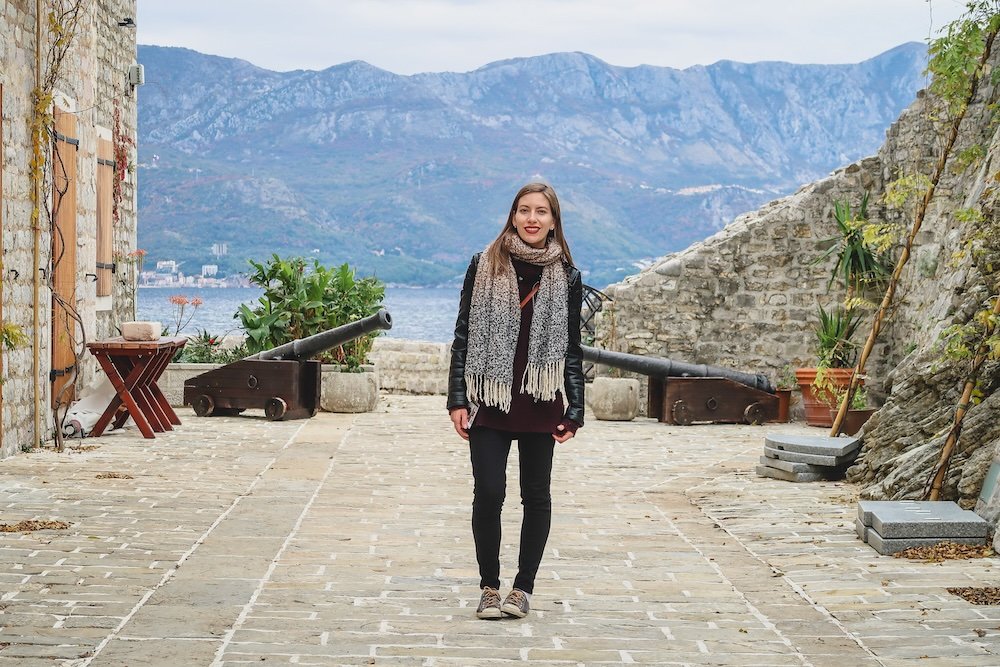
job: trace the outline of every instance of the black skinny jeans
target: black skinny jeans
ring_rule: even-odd
[[[472,526],[481,579],[480,587],[500,588],[501,511],[506,491],[506,465],[512,441],[517,439],[523,513],[517,574],[513,586],[527,593],[532,593],[535,579],[549,534],[551,522],[551,496],[550,489],[552,462],[555,442],[550,433],[520,433],[497,430],[486,427],[470,428],[470,451],[475,485],[472,518]]]

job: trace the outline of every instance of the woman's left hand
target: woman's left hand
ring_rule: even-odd
[[[566,430],[562,424],[559,424],[556,428],[556,432],[552,434],[555,441],[559,443],[563,443],[576,435],[571,431]]]

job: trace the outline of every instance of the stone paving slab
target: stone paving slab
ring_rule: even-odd
[[[767,477],[793,482],[810,482],[819,481],[827,478],[826,474],[819,472],[808,472],[804,471],[800,472],[790,471],[775,467],[764,465],[758,465],[754,468],[758,476]]]
[[[821,473],[828,476],[831,474],[830,466],[821,466],[805,463],[789,461],[765,456],[761,456],[758,460],[759,464],[765,466],[789,472],[798,473]],[[841,473],[844,471],[837,471]]]
[[[880,554],[889,555],[897,553],[909,548],[934,546],[944,541],[967,545],[986,545],[986,538],[966,537],[932,538],[916,538],[912,537],[902,538],[884,538],[876,531],[867,527],[864,541]]]
[[[826,437],[793,433],[778,433],[766,435],[765,439],[765,446],[772,449],[798,453],[840,457],[856,452],[861,447],[861,441],[859,437]]]
[[[775,449],[765,445],[764,450],[764,458],[769,458],[798,463],[805,463],[817,466],[821,466],[835,468],[845,468],[855,460],[857,455],[857,451],[841,456],[837,456],[821,454],[814,454]]]
[[[990,530],[990,524],[972,511],[960,508],[956,503],[949,501],[859,501],[858,506],[858,514],[864,525],[870,526],[884,539],[917,538],[986,537]]]
[[[38,452],[0,461],[0,511],[7,517],[70,520],[70,530],[0,535],[0,666],[279,665],[590,665],[607,664],[750,665],[975,665],[1000,664],[1000,607],[977,607],[945,592],[948,586],[994,585],[996,559],[927,564],[880,556],[854,536],[856,489],[838,480],[795,485],[754,475],[762,437],[811,432],[796,424],[670,426],[651,420],[588,423],[577,438],[557,448],[553,482],[554,523],[528,619],[491,622],[474,619],[478,580],[469,525],[471,498],[468,446],[451,432],[441,397],[388,396],[373,414],[321,415],[304,422],[268,422],[258,416],[199,419],[182,409],[183,427],[150,441],[121,432],[82,442],[95,449],[65,454]],[[502,558],[505,586],[513,574],[520,514],[516,447],[511,455]],[[128,473],[132,479],[96,479],[107,471]]]

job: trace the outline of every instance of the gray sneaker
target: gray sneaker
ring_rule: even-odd
[[[515,588],[511,592],[505,599],[501,608],[502,613],[519,618],[525,617],[529,611],[529,604],[527,594],[520,590]]]
[[[485,586],[482,590],[481,599],[476,611],[476,616],[481,619],[497,619],[501,618],[501,600],[498,590]]]

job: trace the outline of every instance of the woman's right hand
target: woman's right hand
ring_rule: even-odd
[[[450,416],[455,430],[459,436],[466,440],[469,439],[468,429],[469,423],[469,412],[467,408],[463,407],[458,407],[450,410]]]

